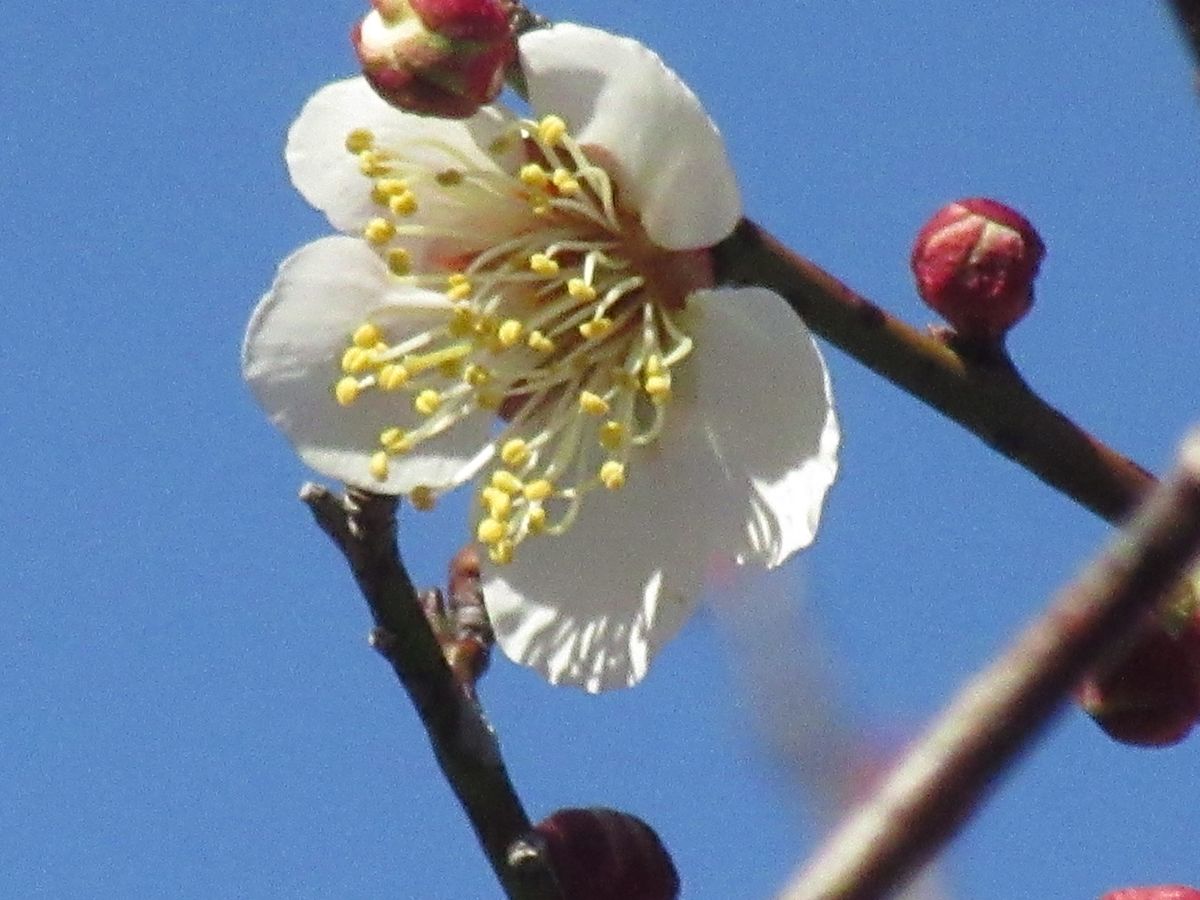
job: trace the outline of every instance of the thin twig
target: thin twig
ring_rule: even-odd
[[[300,494],[316,521],[343,553],[367,602],[377,627],[372,641],[389,662],[412,701],[429,736],[437,761],[464,809],[489,860],[508,896],[522,900],[560,900],[561,895],[548,868],[524,852],[517,867],[508,859],[512,847],[524,848],[531,824],[509,778],[494,735],[471,691],[464,690],[452,673],[422,609],[418,595],[398,555],[396,543],[396,498],[351,491],[343,498],[318,485],[306,484]]]
[[[1194,58],[1198,66],[1200,66],[1200,3],[1195,0],[1171,0],[1170,5],[1173,11]],[[1200,79],[1200,69],[1196,69],[1196,74]]]
[[[867,900],[885,896],[919,868],[979,805],[1003,771],[1042,728],[1086,670],[1124,638],[1132,624],[1165,596],[1200,552],[1200,428],[1183,442],[1175,472],[1150,495],[1129,526],[1052,604],[995,663],[971,681],[899,763],[873,796],[838,829],[782,895],[782,900]]]
[[[854,292],[809,261],[792,252],[754,223],[744,219],[732,236],[715,248],[718,280],[766,287],[782,295],[814,331],[877,373],[979,436],[985,443],[1110,522],[1121,523],[1153,485],[1153,476],[1124,456],[1102,444],[1036,395],[1012,367],[987,358],[969,359],[942,340],[912,328]]]

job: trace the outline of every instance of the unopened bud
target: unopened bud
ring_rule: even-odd
[[[1160,886],[1133,887],[1114,890],[1103,895],[1099,900],[1200,900],[1200,890],[1182,885],[1164,885]]]
[[[631,815],[610,809],[561,809],[535,826],[535,832],[541,836],[564,896],[577,900],[674,900],[679,896],[680,884],[678,873],[667,851],[656,833],[643,821]]]
[[[512,4],[507,0],[372,0],[373,10],[352,30],[352,40],[365,76],[380,96],[396,107],[409,112],[452,118],[466,118],[496,97],[503,85],[506,70],[516,57],[516,40],[511,22]]]
[[[918,231],[910,261],[921,298],[948,321],[961,336],[969,340],[996,343],[1027,313],[1033,302],[1033,282],[1045,253],[1045,246],[1031,223],[1016,211],[996,201],[984,198],[969,198],[945,205]]]
[[[1075,692],[1079,703],[1106,733],[1120,742],[1140,746],[1168,746],[1183,740],[1200,718],[1200,616],[1195,609],[1195,596],[1190,590],[1170,605],[1148,617],[1141,632],[1112,660],[1087,676]]]

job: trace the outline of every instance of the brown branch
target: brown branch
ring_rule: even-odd
[[[343,553],[367,602],[377,627],[371,641],[390,663],[414,705],[429,736],[437,761],[464,809],[487,856],[508,897],[523,900],[560,900],[561,895],[545,862],[531,857],[526,839],[532,827],[509,778],[494,735],[471,691],[464,689],[452,674],[396,548],[396,499],[351,490],[343,498],[318,485],[306,484],[300,494],[316,521]],[[509,859],[514,847],[518,858]]]
[[[885,896],[918,869],[957,829],[995,785],[999,775],[1042,728],[1086,670],[1121,641],[1140,616],[1163,599],[1200,552],[1200,428],[1183,443],[1175,472],[1149,496],[1127,529],[1080,575],[996,662],[970,682],[899,763],[875,793],[831,837],[782,895],[783,900],[867,900]]]
[[[782,244],[751,221],[743,220],[732,236],[715,248],[718,280],[730,283],[760,285],[781,294],[813,330],[871,369],[979,436],[984,442],[1111,523],[1123,521],[1155,481],[1144,469],[1092,437],[1032,392],[1007,360],[967,357],[934,336],[920,332],[882,310]]]
[[[1195,0],[1170,0],[1170,5],[1174,13],[1184,37],[1198,66],[1200,66],[1200,3]],[[1195,73],[1200,78],[1200,68]],[[1200,81],[1196,85],[1200,88]]]

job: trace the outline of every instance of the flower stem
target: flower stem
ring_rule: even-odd
[[[1155,482],[1149,472],[1092,437],[1034,393],[1003,354],[974,354],[898,320],[789,249],[751,221],[743,220],[733,234],[714,249],[717,279],[721,282],[762,286],[781,294],[812,329],[877,373],[979,436],[989,446],[1021,465],[1048,484],[1112,523],[1122,522]]]
[[[396,498],[351,490],[343,498],[316,484],[305,484],[300,493],[318,523],[344,555],[377,623],[372,641],[390,663],[418,713],[430,739],[437,761],[464,809],[489,860],[508,897],[517,900],[561,900],[561,894],[548,867],[524,857],[518,867],[510,862],[510,851],[527,837],[533,828],[509,778],[493,732],[471,690],[466,690],[455,678],[426,617],[414,586],[400,559],[396,544]]]
[[[1059,594],[1041,618],[1032,623],[998,660],[967,684],[868,800],[838,829],[786,889],[780,900],[865,900],[885,896],[922,865],[984,799],[1001,773],[1049,720],[1088,667],[1119,643],[1139,616],[1161,601],[1200,552],[1200,432],[1198,428],[1182,443],[1175,472],[1150,494],[1131,523],[1082,574]]]

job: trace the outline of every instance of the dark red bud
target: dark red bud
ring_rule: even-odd
[[[941,207],[917,234],[910,261],[920,296],[965,338],[983,342],[998,342],[1028,311],[1033,302],[1033,282],[1045,253],[1045,246],[1030,222],[1011,208],[988,198],[967,198]]]
[[[543,838],[556,876],[565,896],[575,900],[674,900],[679,896],[680,884],[678,873],[664,845],[650,826],[632,815],[605,808],[560,809],[533,829]]]

